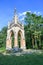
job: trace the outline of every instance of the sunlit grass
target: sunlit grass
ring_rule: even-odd
[[[0,53],[4,52],[6,49],[5,47],[1,47],[0,49]]]
[[[43,65],[43,53],[39,54],[34,53],[30,54],[27,54],[19,56],[11,55],[6,55],[0,54],[0,65]]]

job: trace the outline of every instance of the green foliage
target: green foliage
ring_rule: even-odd
[[[42,46],[42,43],[41,43],[41,36],[43,35],[43,25],[42,24],[43,24],[43,17],[41,15],[38,16],[39,15],[33,14],[33,13],[29,13],[29,12],[26,13],[25,22],[27,24],[25,25],[25,36],[26,36],[26,44],[28,49],[30,47],[31,48],[32,47],[32,48],[43,48],[41,47]],[[36,46],[36,45],[38,45]],[[43,40],[43,39],[42,39]],[[39,42],[38,42],[39,41]],[[38,46],[38,47],[37,47]]]
[[[21,38],[20,34],[18,34],[18,43],[20,49]]]
[[[0,49],[0,53],[6,52],[5,51],[6,49],[3,45]]]
[[[6,43],[6,39],[7,33],[7,27],[3,27],[0,33],[0,47],[4,47],[3,46],[5,47]]]
[[[12,36],[12,49],[14,46],[14,33]]]

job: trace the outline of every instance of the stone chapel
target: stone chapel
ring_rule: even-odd
[[[7,35],[6,44],[6,50],[8,50],[12,49],[12,34],[14,37],[14,42],[13,40],[14,43],[13,48],[19,48],[18,39],[18,33],[20,36],[20,49],[24,49],[22,50],[26,49],[25,36],[24,29],[24,25],[22,24],[21,23],[16,12],[16,10],[15,8],[14,15],[14,16],[11,22],[8,23]]]

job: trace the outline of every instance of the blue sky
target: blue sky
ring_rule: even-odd
[[[0,30],[9,23],[7,22],[10,21],[11,21],[14,15],[14,8],[16,8],[18,13],[22,13],[26,11],[36,12],[34,13],[39,12],[42,16],[43,14],[43,0],[0,0]]]

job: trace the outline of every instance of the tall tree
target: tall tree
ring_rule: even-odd
[[[41,26],[43,22],[43,17],[41,15],[39,16],[35,14],[27,12],[26,15],[25,20],[27,28],[25,29],[27,34],[28,31],[28,35],[25,35],[28,37],[26,39],[30,38],[32,40],[30,41],[32,44],[33,49],[35,45],[35,47],[36,49],[38,44],[37,41],[39,41],[39,46],[41,46],[41,32],[42,32],[40,24]],[[30,37],[27,36],[30,35]],[[29,43],[30,42],[26,43],[29,44]],[[29,32],[30,32],[30,33],[29,34]]]

